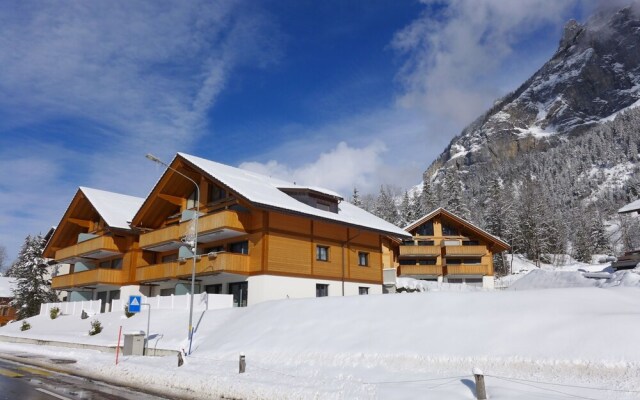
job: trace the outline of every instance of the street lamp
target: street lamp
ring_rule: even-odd
[[[191,296],[190,300],[189,323],[188,331],[189,345],[189,355],[191,352],[191,347],[193,331],[192,329],[195,285],[196,264],[197,246],[198,224],[200,201],[200,190],[198,184],[192,179],[175,169],[171,167],[152,154],[148,153],[145,157],[152,161],[162,165],[178,174],[193,183],[196,189],[196,210],[194,226],[195,224],[195,232],[192,246],[193,260],[191,283]]]

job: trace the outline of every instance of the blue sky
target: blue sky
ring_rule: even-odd
[[[565,21],[572,17],[582,21],[600,4],[596,1],[571,0],[329,1],[182,1],[43,2],[7,0],[0,11],[0,156],[0,242],[14,258],[26,234],[42,232],[57,224],[78,186],[87,186],[144,197],[162,171],[143,157],[148,151],[168,161],[177,150],[304,183],[329,187],[348,197],[355,185],[364,193],[376,193],[381,183],[391,183],[403,189],[419,183],[423,171],[461,129],[491,105],[496,98],[516,88],[554,53]]]

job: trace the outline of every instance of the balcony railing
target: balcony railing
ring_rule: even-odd
[[[121,285],[127,283],[127,274],[125,274],[123,270],[99,268],[73,273],[53,277],[51,287],[55,289],[78,287],[101,284],[110,285]]]
[[[120,238],[109,236],[100,236],[56,251],[55,259],[60,262],[71,260],[75,258],[91,258],[98,259],[113,256],[118,254],[122,254],[125,250],[126,243],[124,238]]]
[[[196,263],[196,275],[209,275],[224,272],[245,274],[249,272],[249,255],[230,253],[219,253],[214,258],[205,254],[200,256]],[[183,261],[174,261],[142,267],[138,267],[136,271],[136,281],[142,282],[166,280],[188,277],[192,274],[193,263],[192,259],[187,259]]]
[[[491,273],[489,266],[481,264],[461,264],[457,265],[447,265],[445,269],[448,275],[490,275]]]
[[[400,253],[398,254],[402,257],[411,257],[424,256],[435,257],[440,256],[441,252],[441,247],[439,246],[428,245],[406,246],[399,246]]]
[[[250,218],[250,214],[231,210],[224,210],[203,216],[198,218],[198,231],[199,235],[218,230],[227,230],[238,231],[244,233],[249,225]],[[152,231],[140,235],[140,248],[147,249],[160,246],[164,243],[177,242],[186,235],[190,220],[181,223]]]
[[[446,256],[482,256],[487,254],[487,250],[486,246],[474,245],[468,246],[464,246],[444,246]]]
[[[443,275],[443,267],[440,265],[400,265],[399,268],[399,275],[433,275],[438,276]]]

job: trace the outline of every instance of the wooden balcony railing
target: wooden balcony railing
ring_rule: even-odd
[[[100,284],[113,285],[121,285],[127,283],[127,274],[125,274],[123,270],[97,268],[95,269],[72,273],[53,277],[51,285],[53,289],[57,289],[77,287]]]
[[[438,276],[443,275],[443,267],[440,265],[402,265],[398,267],[399,269],[399,275],[434,275]]]
[[[400,246],[399,249],[400,250],[399,254],[400,256],[411,257],[424,256],[435,257],[440,256],[441,252],[441,246],[425,245],[418,245],[416,246]]]
[[[198,233],[200,234],[219,229],[231,229],[241,231],[245,231],[249,224],[250,220],[250,214],[231,210],[223,210],[207,215],[198,218]],[[141,234],[140,239],[140,248],[147,249],[163,243],[174,241],[179,241],[186,233],[189,226],[188,221],[184,222]]]
[[[56,251],[55,259],[60,262],[77,257],[100,258],[114,255],[123,253],[126,249],[126,242],[124,238],[118,238],[110,236],[102,236],[84,241],[72,246],[67,247]],[[97,257],[90,257],[94,255]],[[99,254],[102,253],[102,257]]]
[[[459,265],[447,265],[445,268],[446,274],[451,275],[490,275],[491,273],[489,266],[481,264],[461,264]]]
[[[487,254],[487,250],[486,246],[474,245],[470,246],[444,246],[446,256],[482,256]]]
[[[196,262],[196,275],[208,275],[223,272],[245,274],[249,272],[249,255],[230,253],[219,253],[214,257],[210,257],[206,254],[201,256]],[[175,261],[141,267],[138,267],[136,271],[136,281],[141,282],[164,280],[188,277],[192,274],[193,263],[192,259],[187,259],[183,261]]]

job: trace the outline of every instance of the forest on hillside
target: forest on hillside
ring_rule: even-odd
[[[616,213],[620,207],[640,197],[640,109],[636,108],[619,114],[615,120],[596,125],[577,136],[566,138],[561,144],[546,151],[526,153],[512,159],[475,166],[472,173],[452,165],[431,176],[425,176],[421,190],[403,190],[384,184],[377,195],[361,196],[355,188],[351,202],[398,226],[402,227],[440,206],[474,223],[511,244],[515,253],[520,253],[535,261],[557,262],[550,254],[568,254],[581,261],[590,262],[593,254],[620,254],[631,249],[640,248],[640,218]]]

